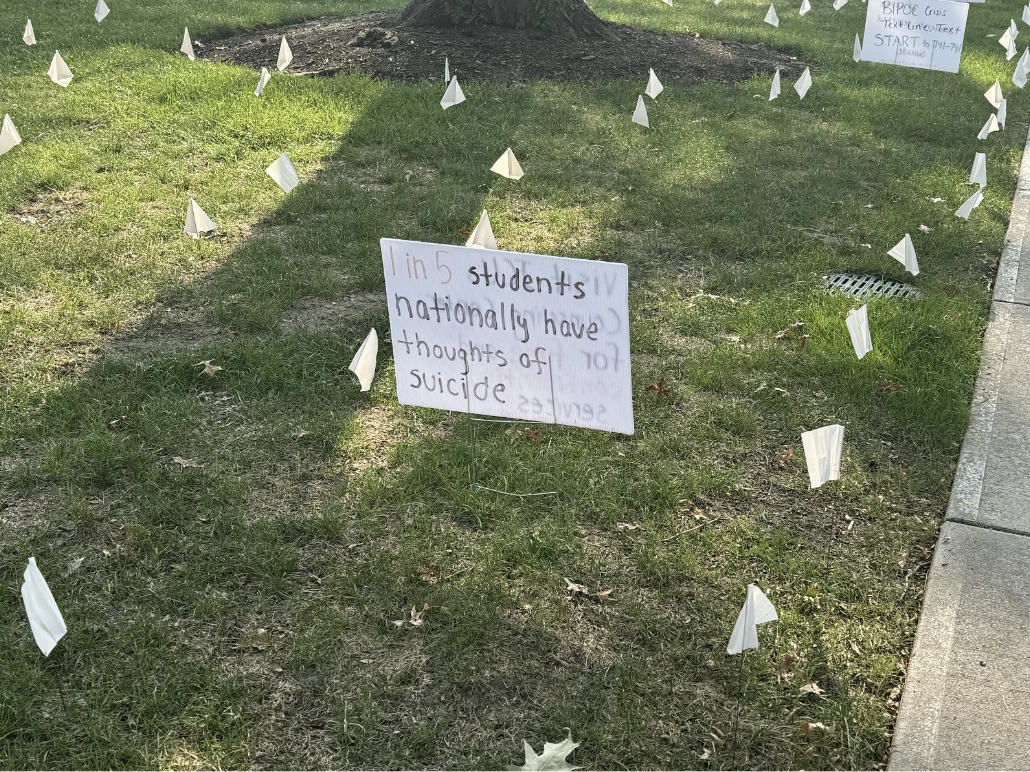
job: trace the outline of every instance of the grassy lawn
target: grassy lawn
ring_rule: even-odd
[[[608,84],[462,82],[469,102],[442,112],[442,81],[406,86],[357,77],[276,78],[256,100],[256,72],[177,55],[184,24],[203,43],[235,29],[391,6],[350,0],[163,0],[117,4],[101,26],[87,3],[60,1],[7,8],[0,25],[0,112],[10,112],[26,142],[0,159],[0,351],[0,762],[9,768],[406,767],[496,769],[521,760],[521,739],[582,742],[570,760],[588,768],[870,768],[884,762],[921,599],[922,579],[946,503],[975,377],[991,282],[1002,245],[1029,105],[995,39],[1010,18],[998,5],[973,5],[959,75],[852,63],[851,47],[866,7],[854,0],[837,13],[823,0],[803,20],[784,2],[779,30],[763,24],[766,0],[666,5],[653,0],[599,0],[591,5],[616,21],[786,47],[813,66],[814,87],[801,103],[785,78],[781,99],[768,103],[769,76],[742,83],[670,84],[651,111],[651,132],[628,121],[647,72]],[[515,425],[480,429],[477,450],[484,485],[533,490],[559,480],[562,497],[516,500],[469,489],[467,418],[396,405],[378,243],[380,236],[458,243],[487,207],[501,248],[629,263],[637,434],[632,437],[546,427],[535,441]],[[846,269],[907,278],[886,251],[910,231],[922,266],[920,300],[869,302],[874,352],[856,361],[843,320],[854,301],[822,291],[822,275]],[[69,633],[46,662],[32,643],[18,591],[26,558],[34,554],[67,618]],[[842,480],[809,491],[799,433],[836,421],[846,426]],[[760,584],[781,613],[742,662],[724,650],[748,582]],[[372,324],[384,340],[372,393],[361,394],[346,364]],[[954,218],[976,150],[988,152],[987,198],[968,223]],[[981,94],[998,77],[1010,102],[1008,131],[975,140],[991,108]],[[180,234],[190,196],[220,225],[217,237],[196,242]],[[262,170],[288,151],[304,183],[286,198]],[[510,144],[527,172],[517,185],[487,171]],[[65,91],[44,75],[56,47],[76,75]],[[569,598],[565,577],[610,596]],[[25,16],[31,15],[40,45],[20,45]],[[428,602],[422,626],[392,624]],[[224,367],[214,378],[199,375],[201,359]],[[670,395],[646,389],[663,377]]]

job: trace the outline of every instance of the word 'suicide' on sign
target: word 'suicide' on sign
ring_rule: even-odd
[[[399,401],[403,404],[514,419],[538,421],[630,434],[634,432],[629,340],[628,269],[624,264],[501,251],[480,246],[464,247],[385,239],[381,243]]]

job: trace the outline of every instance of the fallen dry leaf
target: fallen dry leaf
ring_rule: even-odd
[[[204,367],[200,374],[212,377],[218,372],[224,369],[220,366],[212,364],[212,360],[204,360],[193,365],[196,367]]]
[[[801,687],[799,691],[800,694],[811,694],[820,695],[824,694],[824,690],[819,686],[817,682],[812,682]]]
[[[876,391],[887,392],[895,392],[900,390],[900,385],[889,380],[881,380],[875,385]]]
[[[610,588],[608,589],[599,591],[594,595],[599,598],[607,598],[611,595],[615,588]]]
[[[819,730],[828,732],[832,732],[832,728],[820,722],[815,722],[813,723],[803,723],[802,727],[806,734],[810,734],[811,732]]]
[[[410,624],[414,626],[418,626],[422,625],[424,613],[429,609],[429,603],[424,603],[423,609],[419,611],[413,606],[410,613]]]
[[[663,377],[654,384],[648,386],[646,390],[655,392],[662,396],[666,396],[671,394],[671,389],[665,386],[665,379]]]
[[[197,461],[192,459],[188,459],[176,456],[171,460],[177,464],[184,468],[201,468],[204,466]]]
[[[524,434],[525,438],[532,441],[538,441],[541,437],[541,430],[525,429]]]
[[[616,522],[616,529],[620,531],[627,531],[640,530],[641,526],[637,523],[633,522]]]
[[[568,592],[573,596],[580,594],[585,595],[589,594],[589,590],[587,586],[574,582],[567,577],[563,577],[567,585],[566,590]]]
[[[785,469],[789,466],[794,457],[794,453],[793,449],[788,447],[778,453],[776,457],[776,464],[778,468]]]

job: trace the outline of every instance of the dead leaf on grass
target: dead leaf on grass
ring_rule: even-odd
[[[775,339],[782,339],[788,337],[795,329],[806,326],[804,322],[799,320],[789,326],[779,331],[775,335]]]
[[[578,595],[589,595],[589,588],[582,584],[577,583],[566,577],[562,577],[566,583],[566,590],[572,598]]]
[[[212,360],[204,360],[193,365],[196,367],[204,367],[200,375],[206,375],[210,377],[214,377],[216,373],[224,369],[220,366],[212,364]]]
[[[654,384],[648,386],[646,390],[655,392],[661,396],[667,396],[671,394],[671,389],[665,386],[665,380],[663,376]]]
[[[429,609],[429,603],[425,603],[421,611],[418,610],[413,606],[410,613],[410,624],[413,626],[421,626],[423,623],[423,619],[424,613]]]
[[[184,468],[203,468],[203,464],[195,460],[176,456],[177,457],[173,457],[172,462]]]
[[[799,691],[800,694],[811,694],[820,695],[824,694],[824,690],[819,686],[817,682],[812,682],[801,687]]]

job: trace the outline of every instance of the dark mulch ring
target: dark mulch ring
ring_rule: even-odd
[[[289,73],[321,75],[362,72],[378,78],[407,81],[443,79],[444,57],[449,57],[451,72],[461,79],[508,81],[552,80],[585,81],[633,77],[646,79],[648,68],[653,67],[664,82],[687,82],[703,80],[736,81],[780,68],[788,75],[799,75],[805,65],[792,56],[763,45],[753,45],[706,40],[689,33],[667,33],[619,25],[616,40],[557,40],[527,31],[513,31],[490,26],[464,29],[399,27],[393,12],[380,12],[345,18],[326,18],[290,26],[244,33],[196,48],[200,58],[274,69],[282,35],[286,35],[294,57]]]

